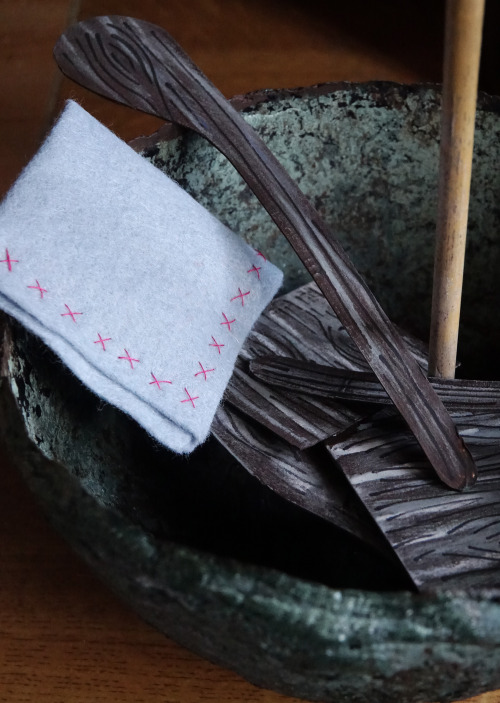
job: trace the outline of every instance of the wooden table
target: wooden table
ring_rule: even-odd
[[[0,95],[3,101],[0,113],[0,193],[4,192],[36,149],[65,98],[72,97],[125,139],[154,131],[159,121],[108,103],[61,79],[52,61],[51,48],[68,21],[99,14],[128,14],[161,24],[171,32],[227,96],[263,87],[291,87],[325,81],[386,79],[406,82],[440,80],[442,9],[434,0],[406,4],[400,0],[350,0],[346,3],[335,0],[202,0],[42,0],[0,0]],[[256,688],[230,672],[206,662],[155,632],[120,603],[96,578],[49,527],[13,466],[0,452],[0,703],[112,703],[202,703],[209,700],[219,703],[292,703],[294,699]],[[482,87],[498,93],[494,35],[485,52],[487,60],[482,76]],[[500,703],[500,691],[473,698],[476,703]],[[489,15],[486,27],[498,26]]]

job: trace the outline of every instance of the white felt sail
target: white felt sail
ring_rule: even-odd
[[[280,271],[221,223],[179,187],[75,103],[70,101],[40,150],[27,167],[0,206],[0,306],[36,334],[57,353],[69,368],[99,396],[133,416],[151,435],[178,453],[188,452],[205,439],[241,346],[256,319],[275,294],[283,279]]]

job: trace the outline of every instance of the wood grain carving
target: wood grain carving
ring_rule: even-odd
[[[290,358],[271,355],[262,356],[252,360],[249,365],[250,373],[265,384],[278,388],[285,388],[298,394],[307,393],[319,397],[335,398],[344,401],[390,405],[392,401],[372,373],[348,370]],[[467,379],[433,378],[431,384],[445,405],[450,410],[479,410],[500,411],[500,382]]]
[[[329,447],[330,451],[386,536],[417,587],[421,589],[467,588],[500,589],[500,417],[498,413],[463,412],[452,414],[462,436],[466,437],[478,467],[479,477],[475,486],[463,493],[451,493],[433,478],[423,454],[407,429],[393,417],[370,422],[354,435]]]
[[[315,453],[298,451],[227,406],[219,415],[215,431],[218,437],[250,472],[283,496],[351,532],[360,528],[347,522],[341,506],[348,492],[335,475],[339,466],[370,514],[391,545],[416,587],[422,590],[471,587],[500,588],[500,385],[492,382],[433,379],[436,389],[453,409],[453,417],[462,436],[470,446],[480,471],[478,482],[465,493],[451,493],[436,479],[421,448],[389,403],[387,395],[373,375],[315,285],[310,283],[274,301],[251,333],[243,350],[243,362],[260,374],[262,386],[277,380],[294,398],[337,395],[342,406],[346,395],[350,400],[369,397],[373,404],[364,408],[371,413],[326,441],[326,449],[335,462],[329,463],[317,448]],[[407,339],[421,368],[426,366],[425,350],[418,342]],[[273,361],[260,361],[270,351]],[[365,532],[361,538],[368,543],[369,535]],[[307,418],[306,404],[300,409]]]
[[[360,421],[375,412],[373,406],[366,403],[349,404],[335,399],[333,393],[315,393],[313,383],[310,388],[308,380],[301,385],[291,379],[288,389],[286,382],[279,387],[272,387],[253,373],[252,368],[262,356],[293,357],[296,364],[321,364],[320,368],[331,368],[359,373],[366,372],[368,365],[315,284],[311,282],[275,300],[257,322],[244,345],[236,369],[225,392],[225,400],[296,447],[305,449],[327,439],[337,437],[356,426]],[[427,362],[424,346],[406,334],[405,341],[421,367],[425,369]],[[378,383],[379,394],[385,392]]]
[[[237,365],[224,395],[225,400],[248,416],[256,420],[295,447],[302,449],[309,448],[330,437],[336,436],[347,428],[361,421],[366,413],[350,409],[347,405],[334,400],[316,398],[305,393],[290,393],[283,389],[275,389],[253,377],[242,365]]]

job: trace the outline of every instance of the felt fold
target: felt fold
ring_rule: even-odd
[[[278,290],[283,278],[280,271],[221,223],[177,185],[71,100],[41,147],[0,205],[0,307],[41,338],[93,392],[131,415],[156,439],[178,453],[191,452],[207,435],[241,346],[257,318]]]

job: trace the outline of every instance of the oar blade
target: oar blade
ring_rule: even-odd
[[[141,35],[146,35],[148,23],[137,23],[131,18],[116,16],[103,16],[92,18],[68,28],[59,38],[54,48],[54,56],[59,67],[66,76],[90,90],[115,101],[167,120],[174,119],[163,87],[164,79],[162,66],[148,47],[149,41],[142,41]],[[154,29],[159,29],[152,25],[148,25]]]

